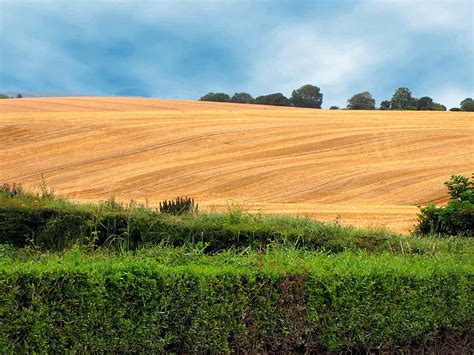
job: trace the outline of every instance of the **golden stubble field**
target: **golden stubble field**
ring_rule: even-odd
[[[232,204],[241,204],[249,212],[285,213],[328,220],[340,218],[341,222],[364,226],[386,226],[400,232],[407,232],[416,221],[417,205],[431,202],[442,203],[448,199],[443,183],[453,174],[470,175],[474,170],[474,113],[444,112],[335,111],[154,99],[90,97],[0,100],[0,183],[17,182],[30,189],[39,188],[42,173],[48,185],[54,187],[56,193],[81,201],[106,200],[111,194],[123,201],[133,199],[154,206],[162,199],[185,195],[196,197],[202,209],[221,210]]]

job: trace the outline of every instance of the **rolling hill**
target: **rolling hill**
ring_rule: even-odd
[[[133,98],[79,97],[75,98],[41,98],[0,100],[0,183],[17,182],[30,189],[39,189],[42,173],[47,183],[59,194],[81,201],[106,200],[112,193],[120,200],[134,199],[154,206],[162,199],[185,195],[196,197],[203,209],[220,210],[235,202],[252,212],[286,213],[311,216],[332,221],[339,215],[341,222],[364,226],[386,226],[398,231],[408,231],[416,221],[417,204],[444,203],[448,196],[443,184],[452,174],[470,175],[474,170],[474,113],[458,112],[335,111],[189,101]]]

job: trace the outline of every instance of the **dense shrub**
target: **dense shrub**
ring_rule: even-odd
[[[450,180],[445,183],[448,189],[451,198],[447,205],[443,207],[438,207],[431,205],[420,208],[419,221],[417,228],[418,232],[422,234],[456,235],[467,236],[474,236],[474,178],[469,178],[462,176],[452,176]]]
[[[169,352],[184,353],[207,352],[313,352],[349,350],[360,351],[374,350],[393,351],[401,348],[425,347],[447,339],[454,343],[464,335],[472,331],[474,279],[472,260],[449,257],[435,258],[356,255],[345,253],[334,256],[319,254],[304,254],[288,251],[245,256],[201,257],[186,253],[179,254],[161,249],[154,254],[131,256],[86,256],[75,250],[64,256],[37,256],[37,261],[23,261],[5,258],[0,263],[0,351],[7,353],[61,352]],[[463,350],[470,351],[467,344]]]

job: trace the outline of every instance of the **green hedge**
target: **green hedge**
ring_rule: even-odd
[[[68,350],[84,352],[186,352],[309,351],[383,349],[393,350],[401,347],[420,346],[468,335],[472,341],[474,278],[473,263],[467,258],[376,255],[342,253],[334,255],[296,253],[255,254],[245,257],[196,257],[184,262],[161,263],[165,255],[109,256],[85,256],[74,251],[64,256],[40,257],[34,261],[24,262],[6,257],[0,264],[0,352],[62,352]]]
[[[31,244],[43,249],[62,250],[79,242],[87,245],[120,247],[122,249],[135,249],[140,246],[162,244],[177,246],[188,244],[201,244],[209,253],[227,249],[264,248],[274,243],[312,250],[322,249],[335,252],[363,249],[370,251],[389,250],[396,253],[431,253],[438,250],[445,250],[451,252],[472,249],[474,244],[464,240],[422,238],[398,236],[385,230],[358,229],[348,226],[319,222],[311,219],[280,216],[258,215],[253,216],[237,211],[222,213],[175,216],[142,208],[114,211],[97,206],[68,204],[64,205],[32,205],[13,203],[2,203],[0,199],[0,244],[10,244],[20,247]]]

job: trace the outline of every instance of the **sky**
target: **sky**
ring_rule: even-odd
[[[474,0],[429,1],[425,0],[390,1],[343,0],[335,1],[271,0],[238,1],[226,0],[149,1],[145,0],[29,0],[0,0],[0,92],[18,92],[41,95],[59,95],[137,96],[184,99],[197,99],[208,92],[248,92],[254,96],[280,92],[290,97],[292,91],[305,84],[317,85],[323,94],[323,108],[333,105],[345,107],[348,99],[355,93],[370,91],[378,103],[390,98],[397,87],[409,87],[415,97],[428,96],[448,107],[457,107],[462,99],[474,96]]]

